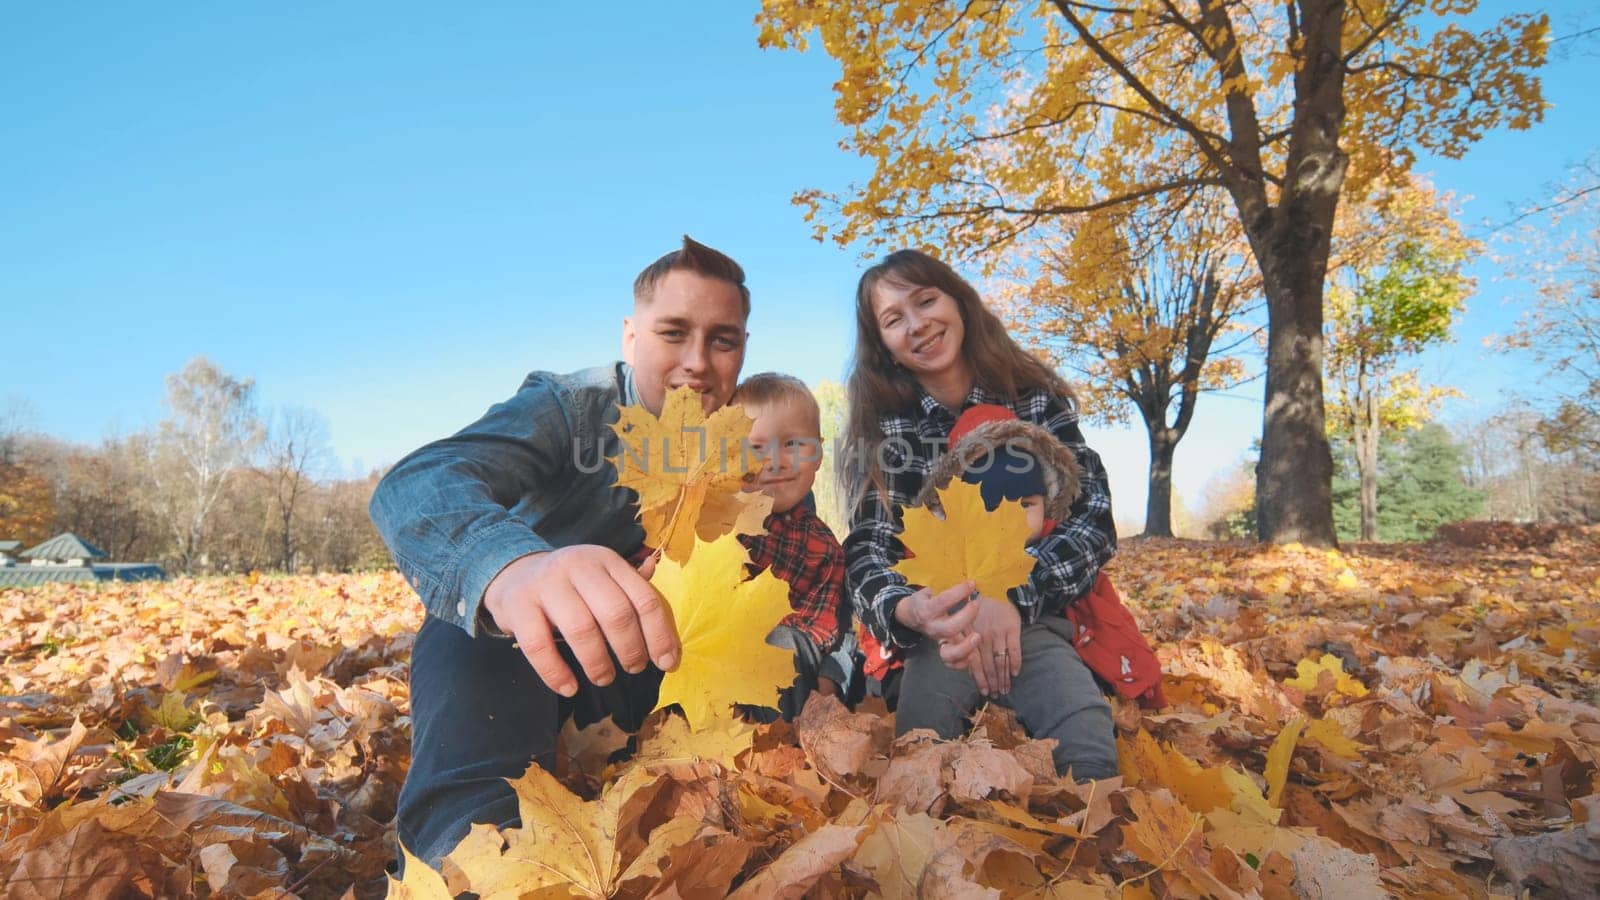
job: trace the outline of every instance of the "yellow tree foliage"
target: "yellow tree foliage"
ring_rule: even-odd
[[[1050,223],[1019,237],[990,296],[1029,343],[1081,377],[1074,382],[1087,414],[1109,422],[1122,422],[1135,409],[1146,430],[1150,451],[1145,535],[1173,537],[1172,467],[1175,450],[1192,423],[1201,391],[1234,388],[1246,375],[1240,347],[1254,348],[1253,333],[1241,323],[1259,289],[1245,245],[1220,191],[1198,193],[1176,210],[1149,204],[1131,204]]]
[[[48,480],[17,464],[0,463],[0,540],[15,540],[24,544],[23,548],[39,543],[49,537],[55,516],[55,493]]]
[[[912,583],[940,592],[968,579],[974,582],[979,595],[995,599],[1005,599],[1008,591],[1026,581],[1036,561],[1024,548],[1030,536],[1026,516],[1019,503],[1004,501],[993,511],[986,510],[979,486],[956,479],[937,493],[941,514],[923,506],[906,510],[901,541],[911,554],[894,567]]]
[[[795,675],[792,652],[766,644],[767,636],[791,610],[786,583],[764,570],[752,579],[744,580],[748,554],[736,535],[730,534],[708,543],[698,540],[688,562],[681,565],[670,557],[659,562],[651,582],[670,606],[682,646],[679,667],[663,676],[658,697],[658,708],[678,703],[695,729],[730,721],[734,703],[776,707],[780,689],[791,684]]]
[[[618,472],[618,486],[634,489],[639,496],[640,517],[647,543],[678,563],[686,562],[697,538],[710,542],[730,532],[760,534],[772,500],[761,493],[741,491],[745,475],[760,468],[761,458],[747,449],[752,421],[739,406],[726,406],[706,417],[698,394],[687,386],[667,393],[659,418],[641,406],[622,406],[619,421],[612,426],[623,445],[616,456],[610,458]]]
[[[873,164],[867,181],[835,195],[811,188],[796,196],[821,238],[942,247],[956,255],[986,254],[1045,222],[1145,200],[1165,201],[1214,186],[1228,193],[1260,275],[1268,312],[1266,399],[1258,489],[1260,534],[1269,541],[1332,544],[1331,458],[1326,437],[1322,387],[1323,285],[1339,198],[1408,171],[1417,149],[1456,158],[1491,128],[1529,128],[1545,109],[1535,71],[1545,59],[1548,22],[1544,14],[1512,14],[1472,31],[1460,21],[1476,12],[1476,0],[1296,0],[1276,4],[1258,0],[1133,0],[1118,4],[1063,0],[1025,5],[990,2],[766,0],[757,19],[762,46],[804,49],[813,38],[840,64],[835,115],[850,131],[844,145]]]

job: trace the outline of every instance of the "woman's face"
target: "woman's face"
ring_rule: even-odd
[[[871,307],[880,337],[894,360],[920,380],[945,375],[965,365],[962,349],[964,325],[956,299],[937,288],[913,285],[883,278],[871,290]]]

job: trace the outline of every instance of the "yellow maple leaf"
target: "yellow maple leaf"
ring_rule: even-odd
[[[1131,741],[1118,738],[1119,767],[1128,785],[1149,788],[1166,787],[1187,806],[1199,812],[1207,813],[1217,809],[1230,809],[1253,819],[1274,823],[1279,819],[1279,811],[1269,805],[1250,776],[1234,767],[1225,765],[1203,765],[1185,755],[1175,747],[1160,743],[1142,728]]]
[[[1348,737],[1337,722],[1326,719],[1316,719],[1307,721],[1304,733],[1305,738],[1322,746],[1339,757],[1350,760],[1360,759],[1364,745]]]
[[[616,840],[623,829],[624,810],[635,795],[657,783],[661,777],[637,768],[629,769],[596,800],[585,803],[534,762],[520,779],[507,779],[517,795],[521,827],[503,831],[489,824],[476,824],[446,858],[461,870],[469,889],[485,900],[529,896],[573,896],[603,898],[611,896],[621,882],[655,862],[647,852],[624,862]],[[692,834],[674,830],[672,834],[686,841]]]
[[[764,643],[768,634],[791,611],[786,584],[766,570],[746,582],[744,578],[748,554],[735,535],[729,534],[709,543],[697,540],[686,564],[663,558],[651,580],[671,608],[682,648],[679,667],[662,678],[656,708],[678,703],[695,729],[731,720],[733,703],[777,706],[778,690],[793,683],[795,675],[791,652]]]
[[[762,457],[749,450],[748,439],[752,421],[738,405],[724,407],[706,417],[698,393],[685,386],[667,393],[659,418],[641,406],[624,406],[613,429],[622,443],[617,455],[609,458],[618,472],[618,486],[633,489],[639,496],[640,520],[646,534],[646,543],[678,562],[686,561],[697,537],[709,542],[729,532],[760,533],[772,500],[761,493],[742,491],[744,475],[761,469]]]
[[[1342,661],[1338,656],[1324,653],[1319,660],[1304,659],[1298,662],[1296,667],[1297,673],[1296,677],[1286,680],[1284,684],[1298,689],[1308,694],[1316,693],[1323,673],[1327,673],[1332,679],[1333,692],[1352,697],[1363,697],[1369,692],[1361,682],[1344,673]]]
[[[986,510],[979,486],[954,479],[948,487],[937,491],[943,519],[926,507],[906,510],[901,541],[913,555],[897,563],[894,569],[913,583],[939,592],[966,580],[973,581],[979,594],[994,599],[1005,599],[1008,591],[1026,581],[1036,561],[1024,549],[1030,534],[1025,513],[1017,502],[1001,502],[993,512]]]

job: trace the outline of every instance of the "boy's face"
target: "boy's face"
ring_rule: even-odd
[[[688,385],[700,394],[703,410],[708,414],[725,405],[733,393],[744,357],[746,336],[742,300],[736,285],[686,270],[669,271],[657,284],[651,300],[636,307],[634,315],[624,318],[623,359],[634,368],[635,387],[645,408],[659,416],[668,390]]]
[[[801,402],[781,401],[765,405],[744,405],[745,412],[754,419],[749,439],[752,450],[767,463],[746,489],[759,490],[773,497],[773,513],[786,512],[798,504],[811,489],[822,460],[822,446],[809,409]]]
[[[1040,493],[1020,498],[1020,503],[1027,517],[1029,532],[1033,540],[1043,537],[1045,529],[1044,498]]]

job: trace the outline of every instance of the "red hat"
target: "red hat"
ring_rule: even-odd
[[[1016,415],[1006,407],[996,404],[978,404],[967,409],[958,417],[948,437],[949,445],[952,449],[973,430],[980,426],[993,422],[1012,421],[1017,419]]]

